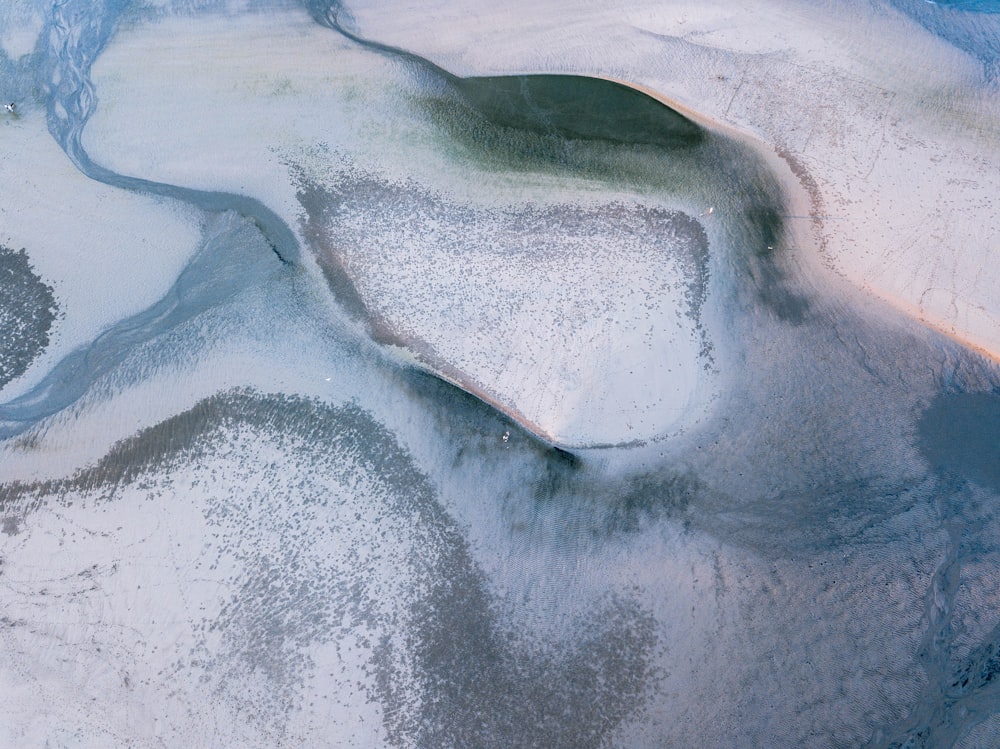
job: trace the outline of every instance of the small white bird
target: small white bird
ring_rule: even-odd
[[[12,114],[16,112],[16,105],[14,102],[10,102],[4,105],[7,112]]]

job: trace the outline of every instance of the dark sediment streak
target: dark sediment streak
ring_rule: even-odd
[[[677,177],[676,159],[699,160],[706,179],[721,181],[738,199],[724,210],[740,217],[730,236],[735,270],[755,297],[780,320],[800,325],[809,314],[809,299],[793,289],[782,251],[786,242],[785,199],[776,181],[746,148],[719,134],[710,133],[667,105],[628,85],[597,78],[571,75],[538,75],[459,77],[415,53],[361,36],[350,28],[351,17],[338,1],[308,0],[304,4],[317,21],[363,47],[408,64],[427,75],[436,91],[418,99],[433,123],[488,169],[540,169],[606,181],[617,187],[649,186],[669,192],[678,188],[666,182]],[[620,148],[632,158],[609,161],[587,148],[595,144]]]
[[[57,363],[35,387],[25,394],[0,405],[0,439],[10,438],[25,431],[41,418],[55,414],[78,400],[97,379],[119,366],[136,347],[216,306],[226,302],[253,284],[281,271],[283,267],[267,249],[262,236],[249,222],[230,214],[224,214],[210,226],[213,232],[164,297],[142,312],[120,321],[102,333],[88,345],[72,352]]]
[[[556,444],[556,438],[518,410],[509,393],[490,392],[489,383],[478,383],[418,335],[403,335],[396,327],[406,323],[392,313],[393,301],[377,297],[367,300],[361,291],[365,280],[353,277],[351,268],[361,267],[364,274],[373,261],[366,261],[366,247],[384,242],[391,245],[404,235],[419,243],[424,234],[419,217],[427,216],[465,232],[466,241],[484,243],[515,261],[559,260],[559,242],[546,239],[550,232],[580,241],[640,243],[654,260],[674,264],[684,274],[684,303],[676,312],[689,320],[695,334],[701,337],[701,356],[706,369],[713,367],[712,348],[700,318],[707,297],[709,277],[708,239],[700,222],[685,213],[660,207],[612,202],[587,207],[570,204],[557,204],[544,207],[528,206],[498,210],[466,205],[433,193],[416,184],[394,184],[376,175],[349,169],[336,173],[325,185],[308,180],[303,170],[291,165],[298,184],[298,198],[305,211],[302,225],[305,238],[315,251],[328,282],[356,318],[367,326],[370,335],[378,342],[406,347],[435,373],[509,415],[549,444]],[[444,248],[460,263],[463,245]],[[621,445],[587,443],[587,447],[608,447]]]
[[[363,37],[351,29],[351,19],[339,3],[306,2],[315,20],[363,47],[411,66],[422,75],[422,86],[413,100],[436,126],[472,160],[488,171],[534,170],[601,180],[613,188],[652,188],[666,195],[684,195],[684,187],[671,183],[683,171],[681,163],[705,178],[690,194],[705,193],[705,183],[726,184],[718,215],[728,215],[726,256],[738,286],[724,291],[745,297],[747,306],[762,305],[783,323],[800,325],[810,316],[810,300],[794,289],[782,251],[786,240],[784,198],[777,182],[745,147],[721,135],[709,132],[663,103],[627,85],[601,79],[568,75],[528,75],[461,78],[410,51]],[[336,221],[324,226],[332,211],[315,185],[302,187],[298,197],[306,211],[305,232],[317,252],[330,286],[378,341],[402,344],[422,357],[438,375],[500,408],[481,385],[434,354],[426,344],[402,339],[373,310],[337,252]],[[551,438],[514,413],[524,425],[551,443]],[[712,351],[706,339],[704,351]]]

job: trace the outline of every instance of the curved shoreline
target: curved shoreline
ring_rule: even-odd
[[[749,82],[776,75],[774,105],[793,108],[782,118],[745,96],[736,99],[740,86],[724,86],[725,98],[713,106],[710,92],[701,101],[698,78],[712,70],[680,71],[641,55],[653,53],[646,47],[624,57],[636,59],[609,75],[607,64],[582,51],[572,39],[546,30],[559,21],[540,7],[532,40],[555,40],[543,63],[525,68],[522,54],[516,60],[492,45],[535,17],[532,10],[524,21],[505,19],[498,35],[463,29],[453,7],[446,5],[441,15],[443,42],[428,41],[410,34],[411,15],[379,32],[390,41],[371,43],[384,51],[406,46],[411,38],[419,51],[462,70],[464,75],[568,74],[604,78],[644,92],[708,128],[746,141],[775,167],[775,175],[790,186],[784,159],[802,184],[787,192],[791,199],[804,188],[834,212],[845,211],[844,230],[824,220],[827,210],[795,212],[810,217],[815,228],[810,238],[796,220],[790,228],[815,251],[798,253],[798,260],[830,270],[865,297],[880,301],[907,318],[1000,363],[996,295],[966,289],[996,287],[989,251],[996,245],[996,231],[968,229],[987,220],[981,209],[954,205],[956,229],[944,218],[952,209],[937,211],[935,188],[911,187],[917,169],[931,169],[963,143],[973,147],[956,162],[974,171],[978,161],[985,170],[979,197],[1000,185],[991,175],[996,139],[976,141],[976,132],[996,121],[996,106],[979,102],[968,75],[982,75],[983,60],[970,47],[980,36],[963,41],[959,31],[942,36],[923,19],[898,9],[913,28],[899,26],[900,19],[879,17],[878,24],[858,36],[856,52],[863,53],[885,36],[899,43],[903,30],[917,32],[906,58],[923,65],[930,55],[941,55],[940,65],[926,67],[934,73],[919,92],[899,81],[901,60],[860,57],[848,61],[883,66],[864,76],[828,56],[806,56],[808,37],[797,42],[783,35],[789,53],[767,61],[772,49],[742,51],[732,33],[703,47],[693,42],[684,47],[706,65],[753,70]],[[828,96],[855,95],[862,112],[845,111],[830,122],[842,131],[844,143],[823,130],[823,119],[800,105],[809,85],[783,76],[810,73],[809,80],[832,85]],[[658,36],[649,26],[664,26],[676,31],[677,19],[650,9],[648,22],[632,20],[631,31]],[[684,102],[643,80],[661,71],[687,91]],[[925,146],[926,126],[951,125],[956,137]],[[926,237],[915,243],[909,231],[925,223],[924,232],[945,232],[940,254]],[[848,23],[817,10],[815,21],[830,21],[834,33],[848,30]],[[739,104],[738,127],[720,115],[727,102]],[[769,4],[752,23],[783,20],[776,8]],[[961,168],[941,168],[935,178],[944,192],[946,177],[960,178]],[[891,206],[893,185],[902,182],[904,203],[898,211]],[[961,191],[957,201],[976,200],[975,187]],[[337,11],[338,2],[314,0],[313,5]],[[371,14],[362,9],[356,27],[366,28]],[[687,45],[686,39],[664,32],[663,39]],[[711,24],[695,22],[693,31],[711,32]],[[923,117],[938,110],[949,122]],[[985,118],[977,125],[968,118],[978,111]],[[593,21],[605,21],[605,12],[593,11]],[[707,116],[698,105],[699,100],[714,113]],[[916,158],[910,171],[899,164]],[[904,155],[908,143],[920,146]],[[807,167],[818,180],[803,176]],[[869,180],[874,164],[879,171]]]
[[[360,297],[357,284],[346,267],[335,260],[321,263],[328,281],[333,280],[350,311],[368,328],[369,335],[379,343],[402,347],[412,355],[412,363],[421,370],[455,386],[504,414],[545,444],[557,449],[578,450],[634,447],[663,441],[702,420],[703,413],[692,423],[674,424],[650,437],[618,442],[582,442],[560,439],[513,405],[503,402],[500,397],[490,392],[487,385],[479,382],[437,354],[429,342],[402,337]],[[749,138],[737,130],[726,128],[644,86],[600,75],[539,73],[507,74],[499,76],[458,76],[435,62],[403,48],[368,39],[346,28],[338,16],[342,10],[337,3],[310,3],[313,18],[349,41],[379,54],[404,61],[426,70],[462,90],[462,83],[482,78],[559,77],[603,81],[621,86],[663,106],[702,129],[743,145],[750,144]],[[750,152],[763,158],[771,176],[777,176],[783,200],[782,206],[789,214],[810,213],[808,198],[794,201],[789,198],[803,194],[787,165],[774,155],[754,145]],[[783,222],[784,244],[793,236],[792,246],[800,245],[800,231]]]
[[[821,240],[816,226],[817,197],[805,189],[788,160],[749,134],[709,117],[644,85],[609,76],[573,73],[522,73],[484,77],[497,78],[529,78],[537,76],[573,78],[612,83],[636,92],[680,115],[707,131],[744,146],[764,163],[770,176],[777,178],[786,215],[810,215],[813,232],[798,222],[785,220],[782,226],[784,234],[781,250],[785,252],[794,250],[796,260],[820,255]],[[480,383],[436,354],[427,342],[401,337],[394,332],[391,325],[365,305],[365,321],[374,339],[384,344],[404,347],[412,355],[419,369],[455,386],[484,402],[504,414],[545,444],[560,450],[599,450],[636,447],[665,441],[697,423],[684,423],[648,438],[616,442],[587,443],[560,439],[512,405],[504,402]],[[334,28],[351,40],[389,55],[401,53],[397,48],[362,39],[335,26]],[[404,52],[405,58],[427,65],[433,70],[460,81],[483,77],[477,76],[461,78],[433,63],[408,52]],[[357,285],[344,268],[340,269],[355,293]],[[801,251],[805,245],[816,249],[811,253]]]
[[[898,296],[874,289],[866,284],[860,285],[847,279],[845,275],[834,269],[824,257],[823,248],[826,243],[822,233],[824,227],[817,202],[821,199],[796,173],[796,166],[807,175],[805,167],[758,138],[730,124],[711,117],[651,87],[619,78],[598,75],[594,77],[615,82],[646,94],[709,130],[722,133],[743,143],[760,155],[772,168],[772,173],[778,178],[795,215],[810,216],[813,232],[808,235],[813,247],[810,253],[797,252],[797,259],[813,263],[818,260],[824,270],[843,278],[860,292],[871,294],[907,317],[980,354],[1000,365],[1000,350],[992,350],[969,335],[963,335],[951,324],[930,315]],[[798,251],[803,245],[796,241],[792,246]],[[801,238],[807,236],[803,230],[795,235]]]
[[[757,137],[703,113],[649,86],[615,77],[572,73],[575,77],[605,80],[638,92],[681,114],[699,126],[745,145],[764,162],[781,187],[789,215],[809,216],[809,222],[787,221],[784,227],[789,235],[786,249],[793,252],[796,260],[808,263],[811,270],[818,259],[822,265],[822,226],[817,195],[811,192],[789,159]],[[182,188],[118,174],[92,163],[80,144],[78,129],[70,132],[63,145],[83,171],[99,181],[126,189],[180,199],[205,210],[235,209],[251,218],[271,240],[272,248],[280,259],[286,261],[278,247],[298,249],[295,234],[268,208],[255,199],[237,195]],[[554,447],[581,449],[600,447],[621,447],[640,444],[644,441],[601,444],[561,442],[513,406],[504,405],[482,385],[413,341],[372,334],[380,342],[404,346],[412,353],[422,369],[460,388],[504,413],[542,441]],[[387,55],[400,56],[409,61],[429,68],[450,80],[463,80],[434,63],[406,50],[366,40],[344,29],[335,16],[327,22],[331,28],[357,44]],[[369,315],[369,322],[373,328],[387,326]],[[970,343],[955,336],[951,336],[966,346]],[[86,113],[81,113],[82,122],[86,123]],[[915,319],[928,323],[922,315]],[[667,438],[666,434],[651,441]]]

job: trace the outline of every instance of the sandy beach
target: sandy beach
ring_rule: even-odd
[[[73,350],[89,342],[113,322],[144,309],[161,297],[196,249],[200,232],[198,216],[152,198],[127,194],[88,180],[71,165],[47,132],[43,112],[28,110],[0,122],[0,156],[10,188],[0,193],[0,244],[16,251],[26,249],[36,273],[54,287],[59,309],[52,333],[52,343],[27,372],[2,390],[6,400],[31,388],[59,360]]]

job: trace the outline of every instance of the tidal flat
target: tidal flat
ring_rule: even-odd
[[[997,16],[919,2],[628,3],[557,0],[505,9],[488,3],[103,2],[18,0],[0,11],[0,96],[18,104],[0,123],[0,166],[15,178],[0,194],[0,246],[1,319],[5,380],[0,380],[0,690],[0,746],[383,746],[387,747],[990,746],[999,738],[1000,555],[996,269]]]

